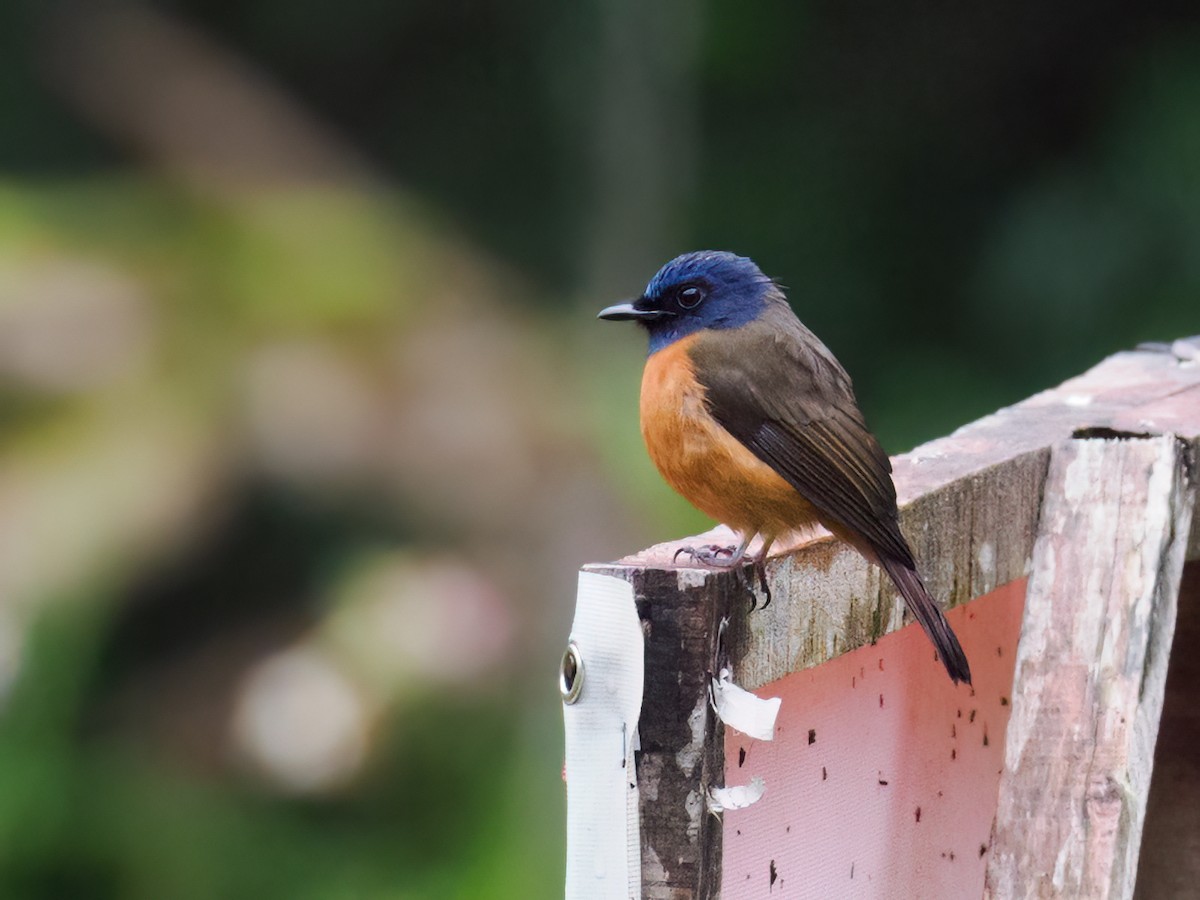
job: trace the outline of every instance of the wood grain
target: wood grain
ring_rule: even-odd
[[[1132,895],[1174,623],[1192,501],[1187,486],[1184,447],[1172,435],[1153,438],[1072,440],[1053,449],[1027,595],[1013,688],[1016,701],[1007,732],[1006,756],[986,878],[986,898],[1124,898]]]

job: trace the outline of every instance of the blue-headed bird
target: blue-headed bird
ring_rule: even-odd
[[[866,425],[848,375],[825,345],[796,318],[781,288],[750,259],[726,252],[705,251],[683,254],[664,265],[637,299],[602,310],[600,319],[637,321],[649,333],[649,354],[643,374],[640,407],[642,433],[651,458],[667,482],[700,510],[738,533],[740,546],[689,549],[703,563],[727,568],[742,564],[751,541],[761,535],[763,548],[752,563],[762,575],[767,553],[776,538],[805,530],[818,523],[884,569],[933,643],[952,680],[970,684],[969,665],[958,639],[920,577],[911,550],[900,529],[890,460]]]

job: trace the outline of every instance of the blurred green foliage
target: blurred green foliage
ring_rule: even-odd
[[[323,804],[286,803],[219,779],[197,779],[110,737],[79,743],[104,632],[103,617],[87,603],[73,602],[42,621],[35,632],[19,688],[8,699],[0,745],[0,782],[5,800],[0,806],[0,895],[15,900],[196,898],[459,898],[502,896],[551,896],[559,889],[555,864],[544,855],[562,850],[546,840],[547,822],[516,829],[512,822],[529,818],[531,804],[557,805],[560,787],[537,770],[555,759],[554,749],[525,746],[510,722],[511,712],[489,695],[416,709],[387,741],[387,759],[402,761],[373,771],[351,794]],[[476,740],[486,745],[491,773],[482,790]],[[474,740],[448,740],[447,735],[471,735]]]
[[[71,86],[106,84],[55,39],[88,5],[13,0],[0,9],[0,315],[34,315],[78,284],[112,290],[113,355],[102,355],[109,319],[66,330],[65,353],[92,359],[81,375],[17,353],[0,375],[0,483],[12,545],[0,589],[0,890],[2,898],[525,898],[561,893],[564,796],[554,670],[575,567],[708,524],[664,487],[643,454],[635,417],[641,337],[590,321],[597,307],[640,290],[658,262],[701,245],[745,252],[788,286],[795,308],[852,372],[867,418],[895,453],[1069,376],[1117,349],[1200,330],[1200,9],[1174,2],[979,6],[705,1],[646,6],[627,0],[573,3],[165,0],[147,5],[236,60],[234,75],[279,89],[358,158],[369,177],[277,185],[204,183],[117,98],[107,112]],[[380,550],[452,554],[509,599],[519,636],[504,663],[453,686],[419,680],[377,704],[367,762],[349,783],[311,795],[288,793],[234,760],[224,733],[241,677],[263,658],[318,635],[356,563]],[[289,457],[296,431],[270,438],[279,405],[298,393],[299,434],[319,439],[326,414],[344,411],[388,451],[375,456]],[[0,364],[14,345],[17,318],[0,318]],[[402,407],[381,438],[369,426]],[[345,391],[322,399],[331,374]]]
[[[495,678],[490,688],[431,693],[423,688],[376,740],[372,766],[350,788],[325,799],[281,799],[250,777],[198,770],[113,710],[130,685],[159,679],[165,666],[248,622],[320,618],[325,597],[358,553],[406,541],[405,513],[364,495],[267,481],[237,486],[240,507],[218,533],[219,543],[156,553],[138,523],[146,498],[164,478],[198,478],[194,454],[228,439],[240,403],[246,356],[264,339],[336,338],[370,361],[391,329],[404,329],[408,299],[425,293],[440,252],[428,236],[406,233],[403,216],[339,192],[293,190],[256,195],[230,208],[153,179],[122,177],[5,185],[0,191],[0,260],[7,275],[85,261],[100,273],[131,272],[154,299],[158,344],[136,370],[80,391],[31,390],[11,381],[1,397],[3,470],[10,480],[26,479],[43,521],[24,519],[48,560],[35,576],[46,602],[20,649],[19,678],[5,699],[0,742],[0,836],[0,896],[14,898],[489,897],[552,896],[560,887],[563,794],[551,658],[543,659],[535,689],[521,670]],[[84,538],[83,560],[73,558],[62,527],[91,535],[109,530],[113,539]],[[538,700],[534,722],[514,698],[530,691]],[[24,303],[19,279],[7,302]],[[70,588],[78,595],[58,600],[49,594]]]

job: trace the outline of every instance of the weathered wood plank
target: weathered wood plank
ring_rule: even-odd
[[[985,890],[986,897],[1124,898],[1132,895],[1145,808],[1193,499],[1187,488],[1185,449],[1173,436],[1139,439],[1070,441],[1053,449],[1027,595],[1013,691],[1016,701],[1007,732],[1006,765],[1001,782]]]
[[[1134,435],[1173,434],[1192,445],[1193,459],[1200,446],[1200,335],[1158,349],[1118,352],[1077,377],[977,421],[894,459],[896,481],[901,503],[986,468],[1031,451],[1046,448],[1077,435],[1108,432]],[[1188,559],[1200,558],[1200,528],[1193,528],[1188,547]],[[1189,489],[1194,496],[1200,488],[1194,478]]]

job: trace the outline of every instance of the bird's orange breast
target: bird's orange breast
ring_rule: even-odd
[[[816,521],[815,511],[784,479],[737,440],[712,417],[706,406],[703,386],[698,383],[689,347],[706,336],[703,332],[675,342],[648,357],[642,381],[640,412],[642,433],[651,458],[667,482],[701,511],[743,534],[758,532],[772,536],[803,529]]]

